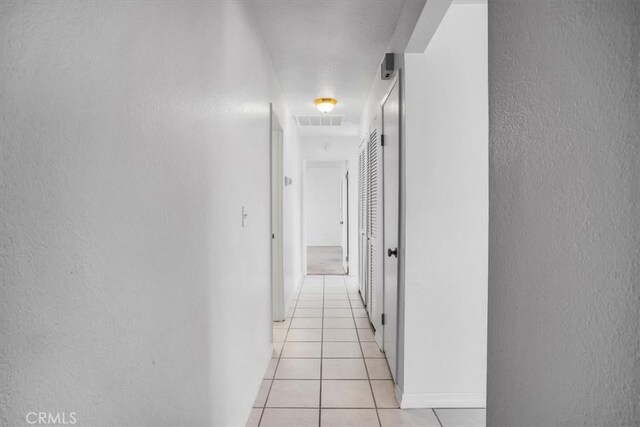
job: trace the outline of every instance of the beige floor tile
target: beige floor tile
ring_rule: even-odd
[[[355,327],[354,320],[351,318],[324,318],[323,325],[324,323],[324,328],[335,329],[350,329]]]
[[[320,342],[322,339],[322,329],[290,329],[287,335],[286,340],[288,342],[296,341],[301,342]]]
[[[399,408],[399,404],[395,398],[395,386],[393,380],[372,380],[371,384],[377,408]]]
[[[347,293],[346,289],[343,284],[339,287],[337,287],[325,286],[324,293],[327,294],[343,294],[347,295]]]
[[[321,359],[306,359],[302,358],[298,359],[294,358],[281,358],[275,373],[275,379],[320,379],[320,373]]]
[[[275,408],[266,408],[262,416],[260,427],[317,427],[319,418],[319,409],[299,409],[289,408],[285,409]]]
[[[361,301],[361,299],[360,294],[356,293],[349,293],[349,298],[350,300],[354,300]]]
[[[392,379],[386,359],[365,359],[366,364],[370,379]]]
[[[366,318],[369,316],[364,308],[353,308],[353,313],[354,317],[361,318]]]
[[[324,297],[322,293],[301,293],[298,298],[298,301],[309,300],[323,300]]]
[[[360,341],[375,341],[375,338],[372,330],[368,328],[358,328],[358,333]]]
[[[349,299],[348,295],[340,293],[341,294],[328,293],[324,295],[324,300],[327,301],[333,300],[334,301],[348,301]]]
[[[349,302],[351,302],[351,308],[356,309],[364,309],[364,305],[362,302],[354,300],[353,300]]]
[[[322,328],[322,318],[293,318],[291,322],[291,329],[297,329]]]
[[[273,329],[273,341],[284,341],[288,331],[287,329]]]
[[[380,425],[378,419],[377,414],[375,409],[322,409],[321,423],[321,427],[376,427]]]
[[[345,286],[344,282],[340,282],[336,281],[336,282],[329,280],[331,281],[326,281],[325,279],[325,287],[328,288],[338,288],[344,290],[346,289],[346,284]]]
[[[344,380],[351,379],[368,379],[363,359],[352,358],[348,359],[330,359],[326,358],[322,360],[322,379],[340,379]]]
[[[370,388],[369,381],[363,380],[324,380],[322,384],[322,408],[374,408],[374,403]]]
[[[283,348],[282,353],[282,358],[321,358],[321,342],[286,342]]]
[[[283,408],[290,407],[308,407],[313,408],[319,406],[320,381],[314,380],[274,380],[267,402],[266,406]]]
[[[288,329],[290,324],[291,319],[287,319],[284,321],[273,322],[273,328],[276,329]]]
[[[272,381],[273,380],[263,380],[258,392],[256,399],[253,406],[256,407],[263,407],[267,398]]]
[[[296,318],[317,318],[322,317],[322,309],[306,308],[297,308],[293,317]]]
[[[485,427],[486,423],[486,410],[481,408],[475,409],[461,409],[454,408],[450,409],[436,409],[434,410],[443,427]]]
[[[350,341],[359,341],[355,329],[324,329],[323,336],[323,341],[328,342],[343,341],[341,342]]]
[[[298,300],[296,307],[299,308],[322,308],[323,306],[323,301],[321,300],[300,300],[299,302]]]
[[[259,426],[260,418],[262,414],[262,408],[253,408],[250,413],[249,418],[246,424],[246,427],[257,427]]]
[[[362,354],[359,342],[324,342],[322,349],[323,353],[323,357],[328,358],[362,358]]]
[[[264,376],[264,379],[272,379],[274,375],[278,361],[278,359],[276,358],[271,358],[268,366]]]
[[[379,409],[378,412],[382,427],[440,427],[440,424],[432,409],[411,409],[407,410],[395,409]]]
[[[327,318],[350,318],[352,317],[352,313],[351,309],[339,308],[325,308],[324,311],[324,317]]]
[[[328,300],[324,302],[324,307],[327,308],[351,308],[350,304],[348,300]]]
[[[356,318],[354,319],[357,328],[371,328],[370,323],[368,318]]]
[[[385,358],[385,354],[381,351],[376,342],[361,342],[360,344],[365,358]]]

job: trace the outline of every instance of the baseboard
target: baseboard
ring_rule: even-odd
[[[272,342],[268,347],[264,359],[263,367],[256,379],[257,380],[253,388],[254,394],[249,393],[247,396],[251,398],[246,409],[245,424],[248,421],[252,407],[254,403],[255,399],[258,394],[263,381],[264,375],[268,368],[272,357],[274,348]]]
[[[403,393],[401,389],[396,385],[395,391],[396,399],[401,402],[400,407],[404,409],[433,408],[486,408],[486,393]]]
[[[298,301],[299,292],[304,281],[305,276],[303,274],[302,277],[298,280],[297,284],[294,288],[293,292],[293,296],[291,300],[287,302],[287,308],[286,306],[285,316],[288,311],[296,305],[294,304]]]

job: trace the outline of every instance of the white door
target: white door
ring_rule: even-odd
[[[368,301],[368,288],[366,283],[367,275],[367,260],[366,256],[367,250],[367,184],[367,141],[363,141],[361,145],[359,153],[358,172],[358,220],[359,246],[358,244],[359,268],[358,276],[360,293],[366,307]]]
[[[283,263],[283,195],[284,183],[283,160],[283,130],[276,116],[272,109],[271,114],[271,230],[272,286],[272,316],[274,321],[285,321],[285,314]]]
[[[340,222],[341,228],[342,252],[342,263],[345,274],[349,274],[349,267],[348,263],[349,257],[349,237],[348,233],[349,221],[348,192],[348,183],[349,175],[345,168],[341,181],[341,218]]]
[[[383,105],[383,133],[384,137],[383,154],[383,166],[384,174],[383,178],[384,198],[383,202],[384,234],[384,318],[383,348],[394,380],[396,379],[397,347],[397,310],[398,292],[399,220],[399,175],[400,109],[400,97],[399,84],[397,81]]]
[[[382,187],[383,181],[382,145],[381,130],[381,110],[373,120],[370,129],[370,137],[368,147],[368,179],[367,188],[368,192],[367,245],[368,249],[367,254],[367,283],[369,294],[369,299],[367,308],[371,322],[376,331],[375,338],[378,345],[382,348],[382,332],[381,323],[383,310],[383,240],[382,205],[383,191]]]

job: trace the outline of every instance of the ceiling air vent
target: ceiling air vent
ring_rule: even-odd
[[[342,126],[343,122],[344,116],[330,115],[323,114],[325,115],[311,115],[297,116],[297,121],[299,126],[329,126],[333,127],[338,126]]]

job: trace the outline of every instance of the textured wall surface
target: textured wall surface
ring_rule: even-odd
[[[485,407],[486,370],[488,195],[487,26],[487,4],[458,4],[453,2],[423,54],[405,54],[406,110],[406,224],[404,342],[404,360],[403,407]]]
[[[0,425],[22,425],[28,411],[75,412],[79,425],[244,425],[268,360],[271,336],[269,206],[269,105],[279,94],[268,57],[242,2],[9,2],[0,2],[0,326]],[[241,205],[249,212],[247,227],[241,228]]]
[[[515,426],[640,425],[640,329],[640,129],[640,1],[489,1],[490,160],[489,346],[488,355],[488,426]]]

